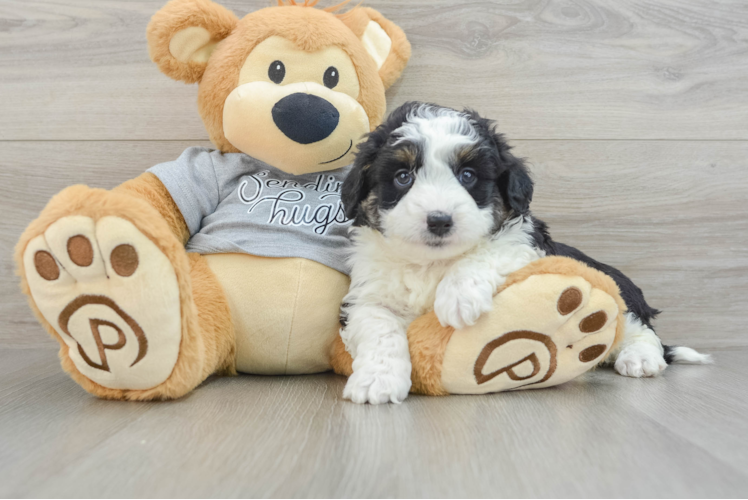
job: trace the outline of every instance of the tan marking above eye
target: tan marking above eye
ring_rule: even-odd
[[[59,266],[57,264],[53,256],[48,251],[40,250],[34,254],[34,263],[37,273],[44,279],[48,281],[53,281],[59,278],[60,274]]]
[[[404,147],[402,148],[398,148],[395,152],[395,156],[401,161],[408,164],[412,167],[416,167],[417,153],[417,149],[410,147]]]
[[[92,263],[94,254],[92,245],[90,241],[86,236],[81,235],[77,235],[68,239],[67,246],[68,255],[72,262],[77,265],[83,267],[89,267]]]
[[[333,87],[334,91],[343,93],[357,99],[360,91],[360,86],[355,68],[349,56],[340,47],[332,46],[313,52],[308,52],[298,49],[295,44],[285,38],[278,36],[272,36],[257,45],[248,56],[241,69],[237,86],[256,81],[271,82],[268,72],[271,64],[277,61],[282,63],[285,71],[282,80],[277,84],[282,85],[303,82],[312,82],[324,86],[324,79],[325,73],[330,67],[334,67],[338,75],[338,83]]]

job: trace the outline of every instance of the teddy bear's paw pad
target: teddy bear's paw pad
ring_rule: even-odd
[[[175,270],[166,255],[130,222],[121,218],[110,216],[96,220],[82,216],[71,216],[60,219],[29,243],[24,253],[24,267],[33,300],[44,317],[68,347],[67,354],[81,373],[97,384],[114,389],[146,389],[154,387],[168,378],[177,360],[181,339],[180,298]]]
[[[452,336],[445,352],[442,369],[442,384],[447,391],[453,393],[484,393],[526,388],[547,387],[565,382],[583,373],[601,361],[609,350],[614,340],[618,313],[618,307],[613,297],[591,285],[581,277],[558,275],[535,275],[520,283],[511,286],[495,297],[493,310],[481,318],[476,325],[457,332]]]

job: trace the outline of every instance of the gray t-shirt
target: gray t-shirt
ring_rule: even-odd
[[[188,251],[204,254],[237,252],[269,257],[300,257],[315,261],[347,274],[351,271],[346,262],[346,250],[349,242],[347,234],[351,222],[346,219],[340,197],[342,183],[350,167],[304,175],[291,175],[242,153],[226,153],[199,147],[191,147],[184,151],[176,161],[159,164],[148,170],[158,177],[168,190],[183,215],[191,235],[186,247]]]

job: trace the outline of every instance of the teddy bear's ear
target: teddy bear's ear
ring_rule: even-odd
[[[357,35],[367,51],[374,60],[379,70],[379,74],[386,89],[390,87],[400,76],[410,57],[411,47],[402,29],[387,19],[375,9],[358,7],[339,17]]]
[[[218,43],[229,35],[238,22],[237,17],[229,10],[209,0],[172,0],[152,17],[147,29],[147,37],[150,57],[158,66],[161,71],[173,79],[193,83],[200,81],[211,54]]]

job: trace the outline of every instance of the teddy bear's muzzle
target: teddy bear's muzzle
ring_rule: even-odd
[[[249,82],[236,87],[225,100],[223,112],[223,128],[226,139],[238,150],[283,171],[297,175],[336,169],[351,164],[353,146],[370,128],[370,122],[363,107],[355,98],[313,82],[302,82],[280,85],[270,82]]]

